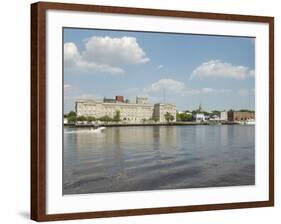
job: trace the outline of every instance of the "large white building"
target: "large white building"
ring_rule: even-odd
[[[140,123],[152,119],[156,119],[160,122],[166,122],[165,114],[168,113],[173,116],[175,122],[176,116],[176,106],[173,104],[151,104],[147,103],[147,99],[145,98],[137,97],[136,103],[130,103],[124,100],[122,96],[119,96],[114,99],[104,99],[104,101],[88,100],[80,100],[76,101],[75,109],[76,109],[77,116],[93,116],[97,118],[100,118],[104,116],[108,116],[113,118],[119,110],[120,116],[121,121],[131,123]]]

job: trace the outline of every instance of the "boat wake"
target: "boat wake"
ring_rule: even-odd
[[[104,127],[98,127],[100,128],[92,129],[91,128],[90,132],[95,133],[100,133],[106,128]]]
[[[84,130],[80,130],[66,131],[63,133],[66,134],[81,133],[98,133],[96,134],[101,133],[107,128],[103,127],[98,127],[100,128],[93,128]]]

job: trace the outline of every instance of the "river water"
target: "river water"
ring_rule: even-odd
[[[69,194],[133,191],[209,187],[255,185],[255,126],[245,125],[196,125],[194,126],[172,126],[110,127],[100,132],[94,132],[84,128],[64,128],[63,194]]]

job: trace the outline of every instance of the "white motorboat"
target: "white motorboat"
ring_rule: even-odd
[[[96,133],[100,133],[107,128],[103,127],[99,127],[97,128],[93,128],[89,129],[92,131],[90,132]]]

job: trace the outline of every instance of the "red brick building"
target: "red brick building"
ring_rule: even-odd
[[[255,114],[254,112],[250,112],[234,111],[228,111],[228,121],[236,122],[243,121],[251,120],[255,120]]]

